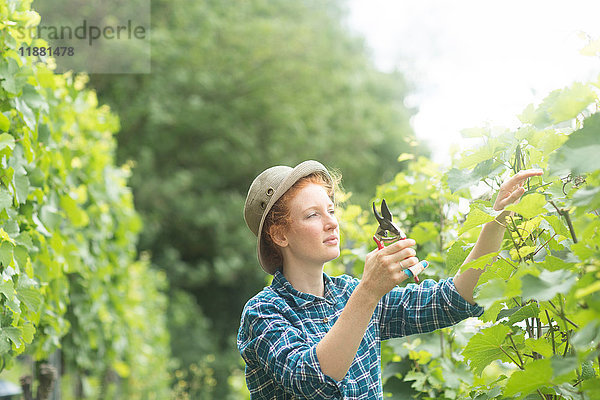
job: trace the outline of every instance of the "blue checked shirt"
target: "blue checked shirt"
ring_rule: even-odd
[[[271,284],[247,302],[242,314],[237,343],[240,353],[246,363],[246,381],[253,400],[258,399],[383,399],[380,346],[382,340],[427,332],[455,324],[468,317],[482,315],[483,307],[468,304],[458,293],[451,278],[436,282],[430,279],[423,281],[420,285],[410,284],[405,287],[396,287],[382,298],[377,305],[356,355],[346,375],[340,382],[322,373],[316,354],[316,346],[337,320],[359,280],[346,275],[331,277],[324,273],[324,297],[298,292],[278,270]]]

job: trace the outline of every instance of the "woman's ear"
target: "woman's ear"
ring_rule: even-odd
[[[284,231],[283,227],[275,226],[271,226],[268,233],[270,236],[273,243],[280,247],[286,247],[288,244],[287,238]]]

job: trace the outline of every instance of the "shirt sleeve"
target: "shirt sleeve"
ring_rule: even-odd
[[[384,296],[381,301],[381,314],[380,318],[381,338],[383,340],[420,333],[424,333],[455,324],[469,317],[480,316],[484,311],[481,306],[468,303],[457,291],[452,278],[436,281],[430,279],[423,281],[420,285],[410,284],[403,288],[397,287]]]
[[[248,366],[261,366],[264,371],[287,392],[301,399],[335,399],[342,398],[345,386],[345,380],[337,381],[322,372],[316,353],[316,343],[312,344],[307,342],[306,335],[299,329],[294,326],[280,313],[279,308],[272,302],[268,301],[247,305],[242,316],[242,323],[238,337],[238,346],[242,357]]]

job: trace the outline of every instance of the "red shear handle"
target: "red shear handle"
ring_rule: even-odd
[[[373,239],[376,243],[379,251],[385,247],[383,243],[382,243],[374,234]]]

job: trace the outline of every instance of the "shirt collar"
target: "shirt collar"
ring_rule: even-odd
[[[271,286],[272,288],[283,297],[293,300],[298,307],[302,307],[310,304],[316,301],[324,301],[331,304],[334,304],[337,293],[330,277],[323,271],[324,289],[324,296],[322,297],[296,290],[286,278],[280,270],[276,270]]]

